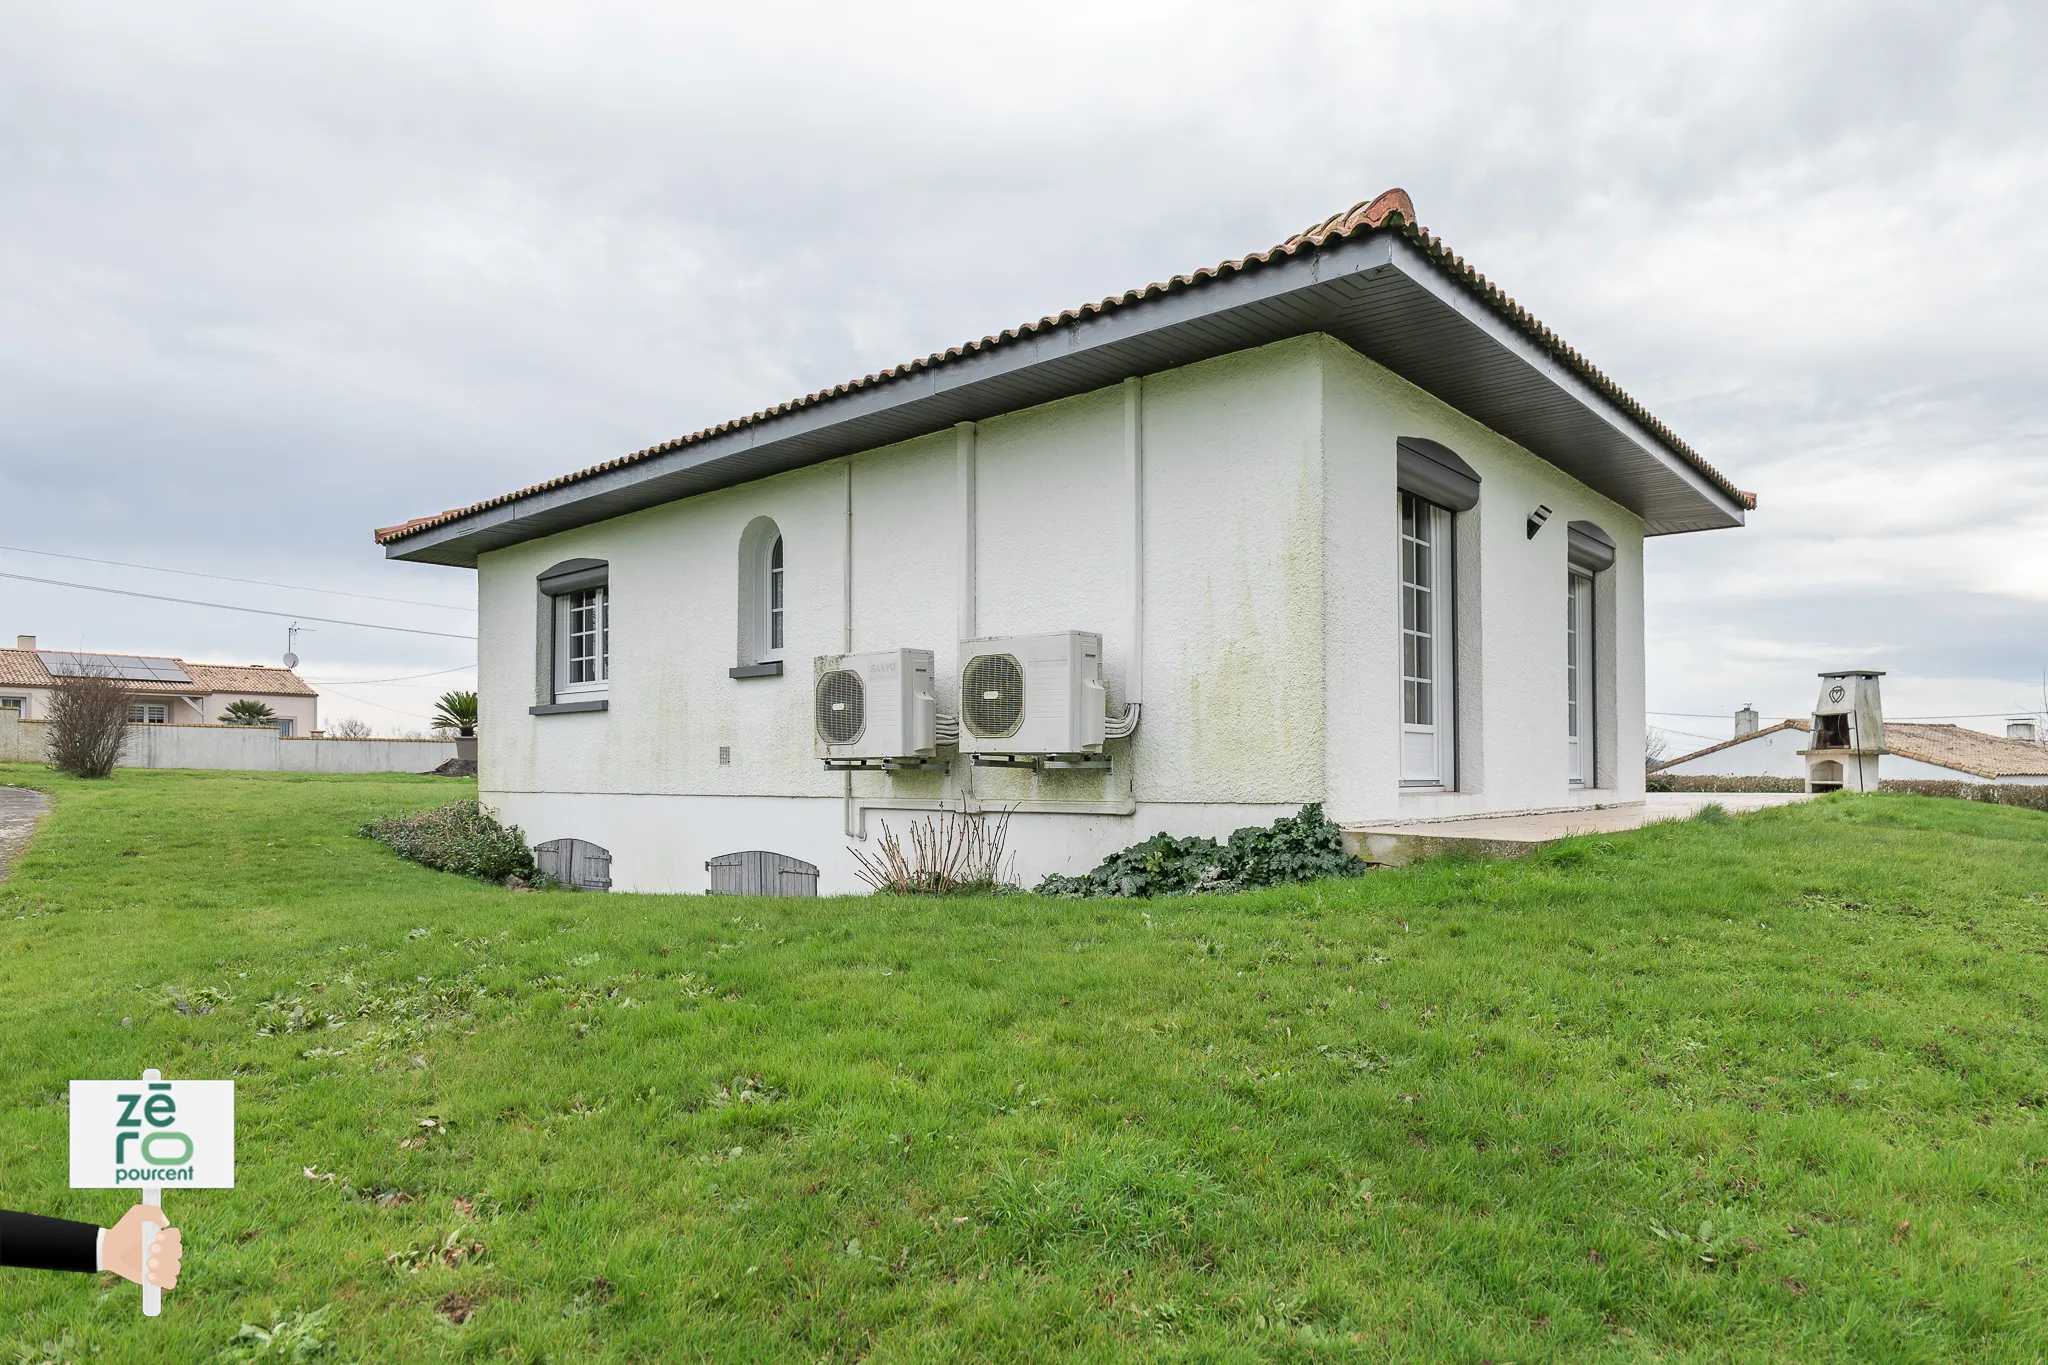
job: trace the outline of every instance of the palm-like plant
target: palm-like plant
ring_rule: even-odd
[[[478,694],[473,691],[450,691],[438,700],[436,713],[430,725],[437,730],[455,729],[462,738],[473,738],[478,718]]]
[[[244,698],[230,703],[217,719],[222,723],[238,726],[262,726],[275,724],[277,720],[275,713],[268,705],[257,700]]]

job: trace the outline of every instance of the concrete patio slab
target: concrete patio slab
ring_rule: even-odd
[[[0,882],[5,880],[12,862],[26,845],[50,807],[48,798],[42,793],[26,788],[0,787]]]
[[[1627,831],[1660,821],[1686,819],[1708,804],[1719,804],[1733,815],[1810,799],[1806,793],[1650,793],[1644,802],[1508,815],[1410,822],[1345,828],[1345,849],[1370,863],[1396,867],[1421,857],[1450,852],[1489,857],[1525,856],[1554,841],[1575,835]]]

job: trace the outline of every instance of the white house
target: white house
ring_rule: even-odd
[[[58,674],[83,670],[98,672],[119,680],[129,695],[129,719],[136,724],[215,725],[228,706],[239,701],[257,701],[271,709],[276,730],[285,735],[304,734],[318,729],[318,692],[288,668],[203,664],[170,657],[95,654],[39,649],[35,635],[21,635],[14,649],[0,648],[0,712],[18,721],[46,718]]]
[[[2009,723],[2004,737],[1955,725],[1885,721],[1877,775],[1880,781],[1950,781],[1970,783],[2048,784],[2048,748],[2035,739],[2035,722],[2026,718]],[[1810,757],[1817,755],[1809,719],[1789,719],[1673,759],[1654,770],[1657,775],[1744,777],[1756,776],[1807,779]]]
[[[1740,524],[1755,503],[1570,348],[1416,224],[1407,195],[1393,190],[1262,253],[1007,331],[537,486],[377,532],[388,556],[478,570],[482,795],[535,841],[582,840],[619,890],[704,891],[720,855],[769,850],[805,889],[858,891],[850,845],[929,810],[1007,810],[1019,876],[1078,870],[1153,832],[1225,834],[1317,802],[1348,824],[1640,801],[1643,794],[1643,538]]]

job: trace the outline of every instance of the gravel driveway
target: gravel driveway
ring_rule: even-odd
[[[48,797],[39,792],[24,788],[0,787],[0,881],[4,881],[12,861],[25,847],[49,807]]]

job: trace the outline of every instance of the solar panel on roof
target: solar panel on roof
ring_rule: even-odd
[[[38,655],[47,671],[53,676],[106,676],[119,680],[190,684],[193,680],[177,661],[170,659],[54,651],[38,651]]]

